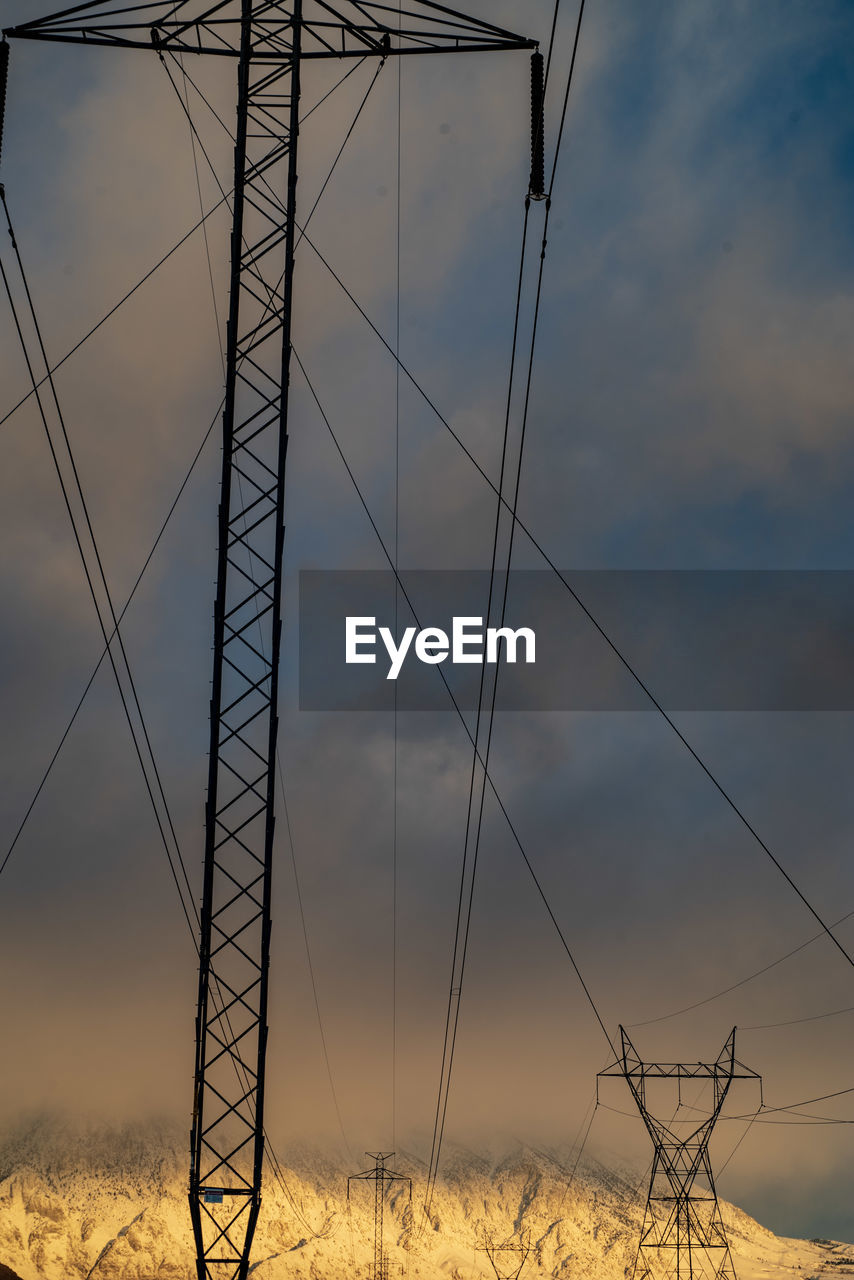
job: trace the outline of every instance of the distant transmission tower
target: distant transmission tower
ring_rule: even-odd
[[[627,1082],[655,1148],[645,1214],[631,1280],[737,1280],[719,1206],[708,1150],[710,1139],[733,1079],[759,1080],[761,1105],[761,1077],[735,1059],[735,1027],[714,1063],[644,1063],[640,1058],[621,1025],[622,1056],[599,1076],[622,1076]],[[647,1100],[647,1082],[651,1080],[676,1080],[680,1107],[682,1080],[710,1080],[713,1092],[708,1116],[684,1138],[672,1131],[676,1115],[666,1124],[654,1116]]]
[[[207,800],[189,1196],[200,1280],[246,1280],[261,1199],[275,777],[281,625],[286,460],[295,250],[301,82],[314,62],[383,62],[390,57],[535,49],[537,42],[430,0],[333,0],[87,0],[4,31],[0,55],[0,104],[4,95],[8,58],[6,37],[148,51],[183,72],[182,59],[205,55],[234,70],[237,84],[229,299]],[[531,199],[543,199],[542,58],[533,55]]]
[[[484,1227],[480,1234],[479,1246],[487,1255],[495,1273],[497,1280],[518,1280],[530,1251],[530,1232],[526,1230],[500,1241]]]
[[[406,1181],[409,1185],[409,1195],[411,1201],[411,1179],[386,1167],[386,1162],[392,1158],[394,1152],[365,1153],[376,1162],[372,1168],[356,1175],[348,1176],[348,1201],[350,1197],[350,1183],[356,1180],[374,1181],[374,1241],[373,1280],[387,1280],[387,1263],[383,1243],[383,1228],[384,1208],[386,1188],[395,1181]]]

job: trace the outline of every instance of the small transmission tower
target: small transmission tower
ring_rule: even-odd
[[[530,1232],[526,1230],[501,1241],[484,1227],[480,1233],[479,1248],[487,1254],[496,1276],[496,1280],[518,1280],[530,1251]]]
[[[354,1180],[374,1181],[374,1245],[373,1280],[387,1280],[387,1264],[383,1244],[383,1228],[384,1208],[386,1188],[395,1181],[403,1181],[409,1183],[409,1196],[411,1201],[411,1179],[388,1168],[385,1163],[393,1157],[394,1152],[365,1153],[376,1162],[372,1168],[356,1175],[348,1176],[348,1202],[350,1197],[350,1185]]]
[[[761,1106],[761,1077],[735,1058],[735,1027],[714,1063],[643,1063],[621,1025],[621,1056],[599,1076],[605,1077],[622,1076],[628,1084],[655,1148],[644,1220],[631,1280],[737,1280],[719,1206],[708,1150],[710,1139],[733,1080],[742,1079],[760,1080],[760,1102]],[[676,1080],[680,1106],[682,1080],[710,1080],[713,1094],[708,1116],[683,1138],[673,1131],[675,1117],[666,1124],[654,1115],[647,1101],[647,1082],[651,1080]]]

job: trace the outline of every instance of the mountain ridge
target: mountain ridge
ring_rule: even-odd
[[[165,1121],[111,1125],[43,1115],[0,1130],[0,1280],[191,1280],[195,1273],[187,1199],[188,1140],[180,1126]],[[397,1169],[415,1180],[412,1202],[403,1183],[389,1192],[385,1215],[389,1280],[495,1280],[486,1255],[476,1246],[484,1230],[499,1241],[522,1229],[530,1232],[531,1250],[521,1280],[623,1280],[631,1271],[643,1216],[643,1195],[629,1170],[608,1169],[589,1157],[581,1161],[571,1185],[567,1181],[568,1154],[521,1145],[497,1155],[448,1144],[442,1172],[426,1218],[420,1193],[425,1163],[404,1150],[394,1158]],[[300,1143],[281,1156],[281,1178],[268,1173],[253,1255],[252,1280],[330,1280],[338,1275],[370,1280],[373,1251],[373,1187],[354,1188],[347,1201],[347,1161]],[[854,1248],[835,1242],[807,1242],[778,1238],[736,1207],[721,1202],[739,1280],[854,1276]]]

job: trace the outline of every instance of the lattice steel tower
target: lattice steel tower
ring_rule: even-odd
[[[654,1154],[642,1231],[632,1275],[633,1280],[672,1278],[678,1280],[737,1280],[718,1202],[708,1149],[709,1141],[733,1080],[762,1078],[735,1058],[735,1027],[714,1063],[643,1063],[622,1026],[620,1058],[599,1076],[622,1076],[628,1084],[654,1146]],[[706,1080],[711,1082],[712,1097],[707,1117],[685,1136],[678,1136],[672,1127],[679,1111],[667,1124],[654,1116],[646,1098],[648,1080],[676,1080],[681,1104],[681,1085],[684,1080]]]
[[[209,766],[201,934],[190,1196],[199,1280],[246,1280],[261,1194],[271,879],[288,400],[294,262],[300,89],[303,65],[312,61],[535,48],[535,42],[428,0],[410,0],[406,6],[363,0],[90,0],[7,30],[4,36],[155,51],[162,56],[208,55],[233,61],[237,77],[230,279]]]
[[[479,1248],[485,1252],[495,1273],[496,1280],[518,1280],[531,1249],[530,1230],[521,1231],[506,1238],[500,1238],[483,1227],[479,1237]]]
[[[383,1241],[384,1206],[387,1187],[397,1180],[409,1183],[409,1194],[411,1200],[411,1179],[388,1168],[385,1163],[393,1157],[394,1152],[365,1153],[376,1162],[372,1168],[359,1174],[348,1177],[348,1201],[350,1197],[350,1183],[356,1180],[374,1182],[374,1248],[372,1280],[388,1280],[387,1264]]]

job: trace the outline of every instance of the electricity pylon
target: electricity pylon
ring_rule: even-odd
[[[394,1152],[365,1153],[376,1162],[372,1168],[356,1175],[348,1176],[348,1201],[350,1197],[350,1185],[353,1180],[374,1181],[374,1251],[372,1280],[387,1280],[387,1269],[383,1241],[383,1230],[384,1208],[386,1188],[394,1181],[406,1181],[409,1185],[409,1194],[411,1200],[411,1179],[386,1168],[386,1162],[393,1157]]]
[[[305,62],[536,48],[536,42],[429,0],[408,0],[407,5],[357,0],[90,0],[4,31],[6,37],[154,51],[160,56],[207,55],[233,61],[237,79],[230,278],[209,759],[189,1196],[200,1280],[246,1280],[261,1197],[272,860],[286,458],[294,265],[300,88]],[[542,180],[532,166],[533,197],[540,199]],[[541,109],[534,135],[542,148]]]
[[[497,1280],[518,1280],[530,1251],[530,1231],[521,1232],[516,1236],[512,1236],[500,1241],[484,1227],[481,1231],[479,1246],[487,1255],[495,1273]]]
[[[663,1277],[679,1280],[737,1280],[718,1202],[708,1150],[710,1138],[733,1080],[751,1079],[761,1081],[761,1077],[735,1058],[735,1027],[714,1063],[644,1063],[640,1058],[621,1025],[621,1056],[599,1076],[621,1076],[626,1079],[655,1149],[642,1230],[631,1280]],[[647,1082],[652,1079],[677,1081],[680,1106],[682,1080],[710,1080],[713,1094],[707,1117],[683,1138],[673,1131],[675,1116],[666,1124],[654,1116],[647,1101]]]

